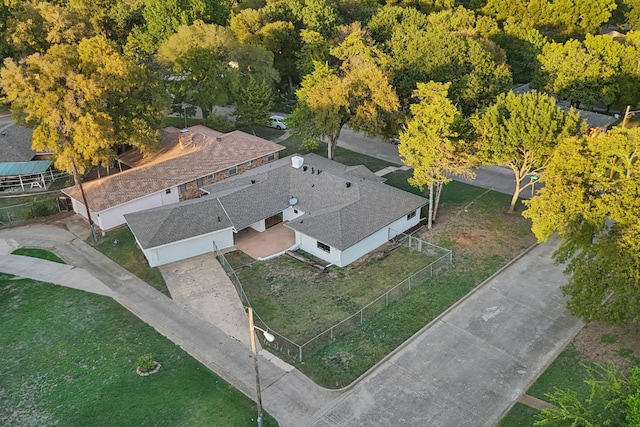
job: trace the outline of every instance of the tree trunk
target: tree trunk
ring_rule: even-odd
[[[432,229],[433,209],[433,183],[429,183],[429,199],[428,216],[428,220],[427,225],[428,229]]]
[[[439,201],[441,194],[442,189],[444,184],[441,182],[439,182],[436,187],[436,192],[434,200],[434,207],[432,217],[433,221],[435,221],[437,215],[437,211],[439,206]]]
[[[510,214],[515,212],[515,207],[518,200],[519,195],[521,191],[521,179],[518,173],[516,171],[515,176],[515,183],[516,187],[513,195],[511,201],[510,207],[508,211],[509,215]]]

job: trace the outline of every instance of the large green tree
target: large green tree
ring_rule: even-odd
[[[189,25],[198,20],[208,23],[223,25],[227,23],[230,11],[230,3],[225,0],[144,0],[145,4],[143,11],[144,24],[134,28],[128,38],[127,47],[128,52],[150,54],[156,51],[158,47],[182,26]]]
[[[451,174],[471,177],[472,156],[465,150],[466,142],[458,140],[458,135],[454,128],[455,120],[461,114],[447,97],[447,93],[450,83],[419,83],[413,97],[420,102],[411,105],[411,116],[400,136],[399,153],[404,163],[413,168],[413,173],[408,182],[412,185],[421,189],[427,186],[429,190],[429,203],[428,228],[430,229],[436,217],[441,191],[444,185],[451,180]]]
[[[533,91],[518,96],[512,92],[499,95],[495,102],[483,112],[475,116],[472,121],[478,136],[476,143],[476,153],[481,163],[507,166],[513,171],[515,179],[515,187],[508,213],[513,213],[520,193],[525,189],[535,184],[535,180],[525,181],[530,177],[538,176],[543,170],[558,143],[567,137],[580,134],[586,129],[578,114],[572,110],[567,114],[557,106],[553,98],[539,92]]]
[[[240,44],[229,29],[213,24],[207,24],[197,20],[194,24],[182,27],[164,43],[159,48],[157,58],[158,62],[167,68],[170,77],[168,77],[170,90],[178,102],[184,102],[198,106],[202,110],[204,117],[208,116],[216,105],[227,105],[237,90],[238,86],[247,82],[250,76],[259,81],[266,81],[271,87],[278,78],[277,73],[273,67],[273,54],[260,46]]]
[[[33,149],[53,152],[56,167],[72,172],[78,182],[78,174],[88,165],[105,164],[112,159],[117,147],[125,144],[138,147],[144,153],[153,150],[159,140],[161,123],[167,112],[168,99],[163,86],[146,67],[134,63],[123,56],[115,44],[100,36],[82,40],[78,45],[54,45],[44,54],[33,54],[18,62],[8,58],[4,62],[4,67],[0,72],[0,84],[11,107],[14,118],[17,122],[33,128]]]
[[[339,46],[331,52],[342,62],[336,70],[325,63],[316,62],[314,71],[304,77],[301,87],[297,92],[298,104],[288,121],[295,133],[305,138],[325,138],[328,146],[328,158],[332,159],[342,129],[346,124],[356,131],[363,131],[370,135],[380,134],[386,124],[384,116],[398,109],[397,97],[386,76],[377,62],[381,55],[377,50],[366,43],[360,32],[354,32]]]
[[[540,72],[536,78],[536,85],[551,93],[557,94],[561,99],[565,99],[578,106],[582,104],[593,106],[600,102],[609,105],[616,99],[616,75],[618,58],[613,50],[609,48],[610,54],[604,55],[605,50],[589,48],[595,45],[596,41],[588,38],[585,43],[572,39],[563,44],[557,43],[546,44],[538,58],[540,65]],[[608,44],[610,48],[615,45]]]
[[[538,196],[527,202],[528,208],[522,215],[532,219],[532,229],[539,241],[545,241],[556,232],[562,243],[555,255],[557,262],[567,263],[566,271],[570,277],[569,283],[563,287],[563,292],[570,297],[568,304],[570,311],[588,322],[595,320],[618,325],[626,325],[630,322],[638,322],[640,310],[640,193],[640,129],[615,128],[604,135],[592,137],[579,137],[566,139],[557,147],[541,177],[545,184]]]
[[[553,393],[546,394],[553,406],[542,411],[536,418],[535,426],[574,427],[581,426],[589,427],[606,426],[640,426],[640,368],[632,367],[628,376],[612,363],[588,367],[587,378],[584,382],[588,387],[589,393],[579,393],[570,389],[566,390],[558,389]]]
[[[258,81],[251,76],[246,85],[243,85],[239,88],[234,113],[238,123],[251,126],[258,125],[267,125],[269,122],[269,113],[273,107],[274,99],[274,95],[270,86],[265,81]]]
[[[419,82],[432,81],[452,83],[449,93],[451,100],[467,115],[493,102],[497,94],[504,92],[511,87],[511,75],[502,52],[495,57],[487,47],[488,42],[451,31],[440,29],[419,30],[397,25],[388,46],[391,59],[388,66],[393,76],[394,86],[401,98],[408,98]]]
[[[76,43],[83,38],[93,34],[90,26],[76,13],[68,7],[51,2],[41,1],[25,1],[16,3],[13,7],[9,8],[10,16],[7,17],[7,27],[6,38],[16,56],[21,57],[29,55],[36,52],[43,53],[52,46],[56,44],[67,44]]]

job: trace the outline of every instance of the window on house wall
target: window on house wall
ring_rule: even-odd
[[[187,190],[187,185],[185,184],[181,184],[179,187],[180,194],[181,193],[185,193]]]
[[[330,252],[330,246],[323,243],[319,241],[317,241],[317,248],[318,248],[328,253]]]
[[[171,194],[171,189],[169,188],[170,189],[166,189],[165,192],[167,194]]]
[[[233,175],[237,174],[237,166],[234,166],[228,169],[229,175]]]
[[[272,153],[267,156],[268,163],[269,162],[270,162],[275,160],[275,153]]]
[[[247,161],[245,164],[245,166],[250,167],[252,163],[251,161]]]
[[[213,179],[214,175],[215,174],[209,174],[208,176],[207,174],[207,179]]]
[[[198,187],[202,187],[203,185],[203,178],[198,178],[197,181],[197,185]]]
[[[407,220],[409,220],[415,217],[416,215],[416,211],[414,211],[410,213],[407,216]]]

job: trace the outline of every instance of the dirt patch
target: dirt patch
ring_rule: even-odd
[[[460,246],[468,246],[476,243],[487,238],[487,233],[481,230],[476,229],[469,232],[463,232],[458,235],[455,240],[456,244]]]
[[[586,361],[604,364],[607,362],[613,362],[623,370],[627,370],[631,367],[640,365],[640,339],[638,327],[624,328],[606,325],[599,322],[592,322],[584,327],[574,338],[573,343],[577,350],[582,354]]]

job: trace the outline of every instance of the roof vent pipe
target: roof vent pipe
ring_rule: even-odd
[[[346,188],[350,188],[351,186],[351,182],[346,182]]]

